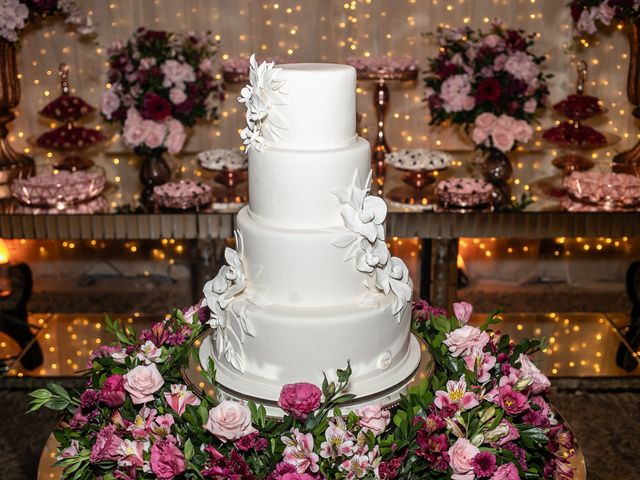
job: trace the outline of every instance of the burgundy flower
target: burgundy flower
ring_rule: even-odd
[[[520,447],[514,443],[507,443],[501,447],[508,450],[512,452],[516,458],[520,467],[523,471],[527,470],[526,454],[524,450]]]
[[[514,391],[511,385],[505,385],[499,388],[498,393],[498,400],[501,407],[505,410],[508,415],[515,416],[529,409],[529,405],[526,396],[520,392]]]
[[[476,98],[478,102],[493,102],[497,101],[500,97],[501,91],[501,87],[500,83],[497,79],[493,78],[487,78],[478,85],[476,94]]]
[[[584,9],[579,0],[575,0],[570,4],[571,15],[574,21],[578,22],[582,13],[583,9]]]
[[[182,345],[189,337],[191,332],[190,328],[186,326],[182,326],[178,331],[169,335],[166,341],[166,344],[172,346]]]
[[[437,431],[442,429],[446,426],[446,422],[439,416],[432,413],[427,416],[427,417],[424,421],[424,428],[431,434]]]
[[[419,300],[413,303],[413,314],[412,316],[414,320],[421,323],[430,320],[431,317],[442,315],[446,316],[448,312],[444,309],[439,307],[431,306],[427,301],[423,300]]]
[[[205,469],[200,473],[206,478],[217,479],[244,480],[254,480],[255,478],[241,454],[235,449],[231,450],[230,455],[226,457],[211,445],[205,447],[205,451],[210,457],[206,464]]]
[[[171,115],[171,103],[157,94],[150,92],[145,94],[141,111],[143,118],[152,120],[158,122],[163,120]]]
[[[110,375],[105,381],[100,391],[99,396],[100,402],[111,408],[118,408],[124,404],[126,396],[126,393],[124,387],[124,377],[121,375]]]
[[[380,480],[395,480],[398,476],[399,471],[404,461],[406,454],[405,455],[394,458],[388,461],[382,462],[379,467],[379,476]]]
[[[496,458],[494,454],[490,452],[486,451],[481,451],[471,461],[473,468],[474,473],[477,477],[482,478],[487,478],[491,476],[496,470],[497,466]]]
[[[239,451],[246,452],[253,449],[259,452],[263,451],[267,448],[268,444],[266,439],[259,436],[259,432],[255,432],[244,436],[237,440],[234,445]]]
[[[36,10],[39,13],[44,13],[52,11],[57,5],[58,0],[29,0],[29,4],[32,10]]]
[[[151,329],[146,329],[142,331],[139,338],[141,342],[151,341],[155,345],[159,347],[163,346],[167,341],[170,335],[170,331],[169,331],[165,322],[157,322],[152,325]]]
[[[99,398],[99,393],[97,390],[89,389],[83,392],[80,397],[80,408],[84,411],[90,411],[96,409]]]

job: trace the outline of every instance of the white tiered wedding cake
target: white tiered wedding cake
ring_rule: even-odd
[[[387,210],[383,199],[368,195],[371,181],[369,143],[356,135],[356,72],[351,66],[328,64],[258,64],[251,57],[250,84],[243,89],[239,101],[247,107],[247,127],[241,134],[249,153],[249,206],[242,209],[237,216],[237,250],[225,250],[226,265],[203,289],[212,316],[209,323],[215,330],[202,344],[200,354],[203,365],[213,356],[220,388],[230,395],[274,404],[283,384],[305,381],[320,384],[323,372],[330,378],[350,361],[353,372],[348,390],[362,401],[392,396],[406,385],[418,367],[421,347],[410,331],[410,309],[412,286],[406,266],[400,259],[391,256],[384,238],[383,224]]]

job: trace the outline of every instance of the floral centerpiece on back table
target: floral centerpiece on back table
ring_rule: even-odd
[[[539,341],[525,340],[517,344],[488,328],[497,321],[492,314],[481,328],[468,325],[472,307],[464,303],[454,304],[454,316],[420,301],[414,306],[414,330],[426,340],[436,368],[431,377],[412,389],[393,413],[374,404],[343,416],[339,407],[353,397],[343,392],[349,381],[350,367],[338,372],[336,382],[324,381],[320,387],[305,382],[283,386],[278,405],[286,412],[282,420],[267,418],[263,407],[226,400],[220,402],[187,386],[179,373],[197,353],[193,343],[205,327],[197,318],[209,321],[210,313],[205,306],[179,313],[139,334],[107,321],[118,342],[94,352],[87,374],[87,388],[80,392],[69,392],[56,385],[31,393],[33,409],[45,407],[61,411],[63,420],[54,435],[60,443],[58,465],[64,468],[63,479],[162,479],[269,480],[398,479],[513,480],[532,478],[566,480],[574,476],[569,460],[574,448],[572,436],[554,414],[545,397],[550,383],[528,357],[540,347]],[[211,362],[202,375],[214,384],[215,369]]]
[[[109,88],[104,92],[102,102],[102,114],[108,121],[122,125],[122,141],[145,159],[141,172],[141,179],[146,188],[169,181],[171,171],[162,158],[165,152],[175,155],[182,150],[186,137],[185,128],[193,127],[199,119],[217,119],[217,110],[221,95],[221,85],[213,68],[218,45],[209,32],[203,35],[174,33],[140,28],[126,44],[116,42],[109,50],[110,65],[108,75]]]
[[[501,174],[494,169],[497,159],[507,162],[505,155],[519,144],[528,142],[534,133],[531,124],[535,119],[538,109],[544,105],[548,93],[547,80],[550,76],[540,70],[546,57],[537,55],[531,51],[537,35],[507,28],[500,20],[494,20],[489,31],[474,30],[467,27],[458,29],[440,28],[435,36],[439,46],[439,55],[430,59],[425,81],[427,89],[426,95],[431,114],[431,124],[439,125],[449,123],[462,126],[478,149],[490,153],[484,173],[489,181],[506,181],[511,173],[510,166],[504,165]]]

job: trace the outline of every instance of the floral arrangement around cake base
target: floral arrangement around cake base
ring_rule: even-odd
[[[87,385],[84,391],[70,392],[55,383],[32,393],[32,411],[45,407],[62,412],[61,421],[54,434],[60,445],[57,464],[64,469],[62,479],[254,479],[283,480],[346,479],[475,479],[512,480],[529,478],[568,479],[574,475],[569,459],[575,449],[572,435],[558,419],[544,396],[551,385],[528,356],[541,348],[540,341],[526,339],[518,343],[488,327],[500,321],[494,313],[479,328],[468,324],[473,308],[465,302],[453,304],[453,316],[420,300],[414,304],[413,330],[426,341],[436,367],[432,376],[411,389],[393,412],[375,404],[344,415],[339,408],[353,398],[346,391],[351,369],[338,370],[336,382],[325,380],[320,387],[305,382],[283,386],[278,406],[286,413],[283,419],[268,418],[262,406],[225,400],[220,402],[187,386],[180,373],[197,354],[194,344],[205,328],[201,321],[210,318],[205,302],[184,312],[176,311],[170,318],[136,334],[130,326],[124,327],[107,319],[107,327],[118,341],[93,352],[86,374]],[[203,371],[203,378],[215,385],[215,368],[212,361]]]

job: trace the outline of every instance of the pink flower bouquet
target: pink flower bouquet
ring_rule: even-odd
[[[373,403],[345,414],[340,407],[354,398],[345,392],[352,369],[338,370],[336,382],[325,381],[319,386],[304,382],[283,386],[278,404],[285,415],[282,420],[267,418],[265,408],[249,402],[216,399],[185,384],[179,372],[187,366],[210,313],[203,302],[137,334],[107,320],[107,326],[117,340],[113,345],[100,347],[91,357],[84,391],[71,392],[55,384],[32,393],[32,410],[45,407],[62,412],[62,422],[54,434],[60,443],[57,464],[65,469],[61,479],[144,479],[331,480],[336,479],[429,480],[513,480],[529,478],[568,480],[574,475],[569,460],[574,450],[573,438],[544,398],[551,384],[529,357],[541,345],[534,339],[517,343],[487,328],[498,321],[491,315],[481,328],[468,323],[473,309],[468,303],[454,304],[452,316],[419,300],[413,311],[413,330],[426,341],[435,364],[433,375],[411,389],[393,412]],[[212,360],[202,371],[204,379],[215,386],[215,370]]]
[[[493,148],[505,153],[511,150],[519,143],[527,143],[534,133],[531,125],[539,108],[544,105],[548,93],[547,78],[551,77],[540,70],[545,58],[530,52],[536,34],[527,35],[521,30],[508,29],[500,21],[494,21],[488,33],[467,28],[457,29],[439,29],[436,35],[440,49],[437,57],[430,59],[425,83],[427,88],[426,97],[431,113],[431,124],[439,125],[446,122],[463,126],[470,135],[477,148],[484,149]]]
[[[570,3],[571,15],[574,20],[577,33],[591,35],[595,34],[600,26],[609,26],[614,19],[625,21],[634,22],[640,19],[640,10],[637,2],[632,0],[574,0]]]
[[[110,48],[110,67],[108,73],[109,88],[103,93],[101,111],[107,121],[122,124],[122,138],[124,143],[140,154],[168,152],[175,155],[181,151],[186,139],[185,127],[193,127],[198,119],[209,119],[216,118],[219,101],[221,97],[221,86],[213,66],[217,50],[217,44],[209,33],[202,36],[191,34],[184,35],[161,31],[153,31],[140,28],[126,44],[117,42]]]

